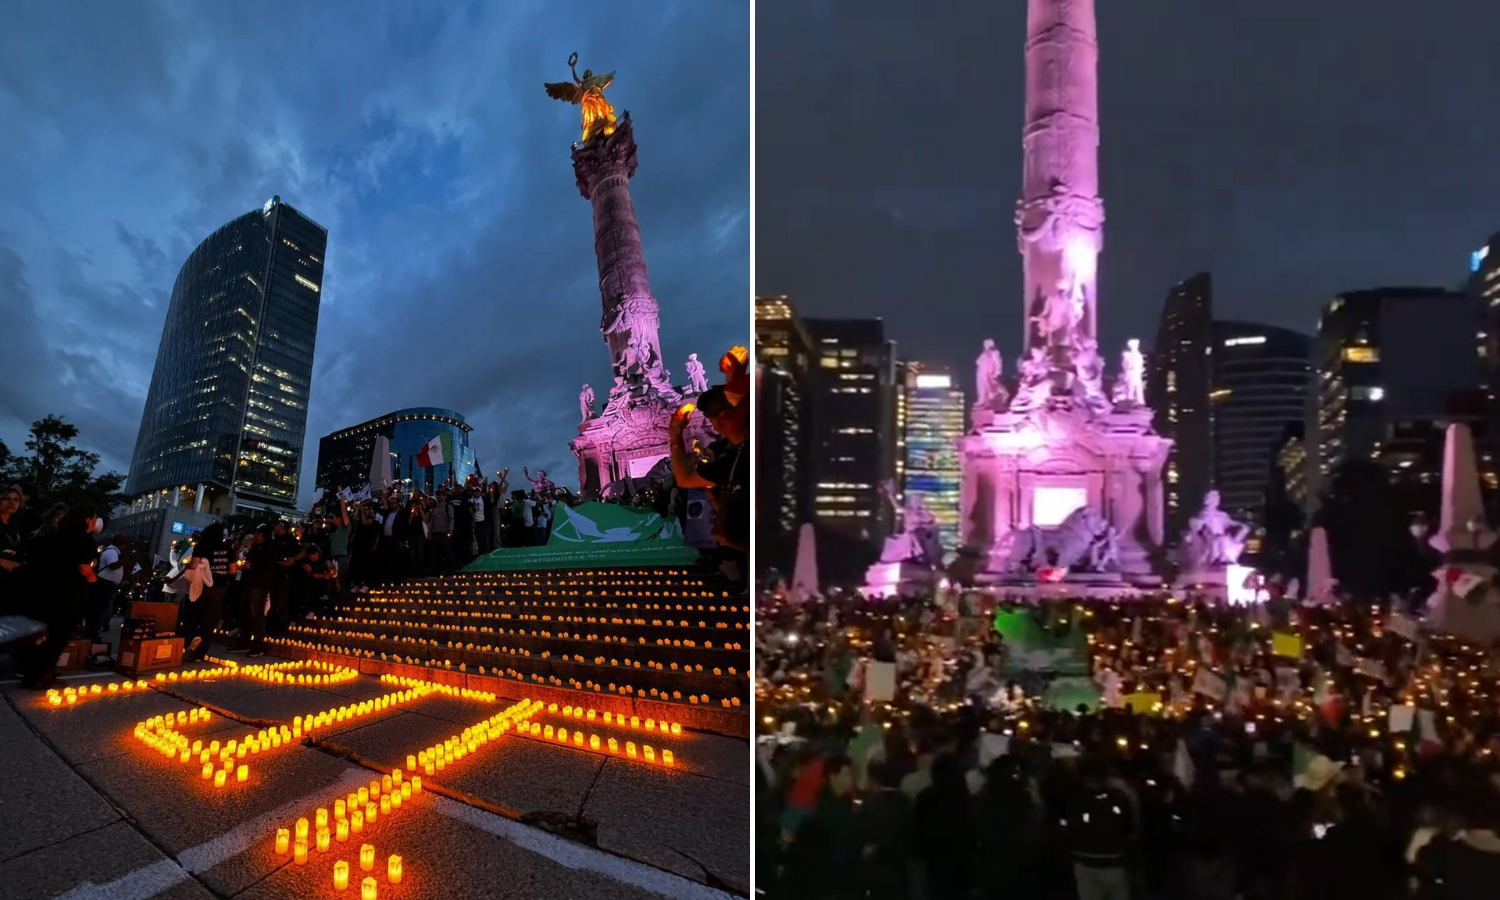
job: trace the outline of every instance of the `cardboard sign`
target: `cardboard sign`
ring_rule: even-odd
[[[890,702],[895,699],[896,685],[896,663],[870,661],[865,668],[865,698],[867,702]]]
[[[1393,733],[1407,733],[1412,729],[1415,715],[1415,708],[1409,705],[1394,705],[1389,708],[1388,719],[1388,732]]]
[[[1135,692],[1122,696],[1122,706],[1129,709],[1135,714],[1144,715],[1151,714],[1157,711],[1162,705],[1162,697],[1160,693],[1154,692]]]
[[[1355,668],[1359,674],[1374,678],[1381,680],[1385,679],[1387,674],[1385,665],[1382,661],[1365,658],[1361,658],[1357,660]]]
[[[1418,642],[1420,635],[1419,623],[1413,618],[1398,612],[1392,612],[1385,624],[1385,630],[1400,636],[1413,643]]]
[[[1274,655],[1287,658],[1296,659],[1302,655],[1302,639],[1300,635],[1290,632],[1277,631],[1272,633],[1272,650]]]
[[[980,768],[985,769],[997,758],[1008,755],[1010,742],[1010,736],[985,732],[981,733],[978,748],[978,760]]]
[[[1227,695],[1227,685],[1222,677],[1206,669],[1199,669],[1195,677],[1192,688],[1193,693],[1201,694],[1213,700],[1222,701]]]

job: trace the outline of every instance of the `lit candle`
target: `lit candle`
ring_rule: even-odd
[[[349,834],[349,823],[347,819],[343,818],[339,818],[335,824],[335,839],[340,842],[347,841]]]
[[[662,752],[662,764],[665,766],[670,767],[674,765],[674,756],[672,751],[665,748]]]
[[[214,769],[212,763],[204,763],[202,767],[202,778],[209,779],[213,777]]]
[[[345,799],[336,799],[334,807],[334,815],[335,819],[342,819],[346,818],[347,810]]]
[[[632,759],[637,757],[637,749],[634,742],[627,742],[626,749],[627,756]]]
[[[249,772],[248,765],[241,764],[237,767],[236,774],[236,779],[238,783],[243,783],[247,781]]]
[[[220,788],[224,787],[227,781],[227,772],[224,770],[218,770],[214,776],[214,784],[216,788]]]
[[[328,812],[326,808],[318,808],[315,814],[315,826],[320,829],[328,827]]]
[[[380,813],[383,815],[389,815],[391,808],[391,799],[389,795],[383,795],[380,799]]]
[[[294,862],[300,865],[306,863],[308,850],[306,840],[297,840],[294,844]]]
[[[411,783],[411,792],[414,794],[420,793],[422,789],[422,781],[420,776],[414,776]]]
[[[376,803],[372,801],[366,805],[365,812],[365,819],[367,823],[372,824],[378,821],[378,807]]]
[[[285,828],[276,830],[275,847],[275,852],[279,855],[283,855],[288,852],[290,845],[290,834],[289,830]]]
[[[349,871],[349,866],[347,862],[343,860],[339,860],[334,865],[334,869],[333,880],[335,889],[340,891],[344,890],[348,887]]]
[[[372,877],[367,877],[362,881],[361,900],[377,900],[377,881]]]
[[[408,782],[402,784],[400,793],[403,799],[404,800],[409,799],[413,792],[412,784]]]
[[[331,834],[328,828],[324,827],[317,830],[316,837],[316,847],[320,852],[324,852],[328,850],[331,844]]]
[[[309,821],[304,817],[300,817],[295,824],[295,835],[297,840],[304,841],[307,839],[309,832]]]
[[[403,801],[403,795],[401,791],[397,790],[391,793],[388,798],[382,798],[383,802],[387,799],[389,800],[390,807],[394,809],[399,809]]]
[[[359,810],[354,810],[350,816],[350,830],[354,833],[362,833],[364,826],[364,819],[363,812]]]
[[[370,844],[363,844],[360,851],[360,865],[362,870],[368,872],[373,870],[375,855],[375,848]]]

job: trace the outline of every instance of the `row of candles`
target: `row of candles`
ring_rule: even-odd
[[[389,627],[395,626],[435,631],[501,634],[529,634],[525,631],[473,624],[442,623],[422,620],[436,618],[438,614],[422,611],[388,610],[372,610],[354,615],[345,615],[323,618],[320,623],[338,625],[379,625]],[[647,627],[691,628],[724,630],[749,628],[745,622],[717,622],[710,626],[702,620],[696,625],[687,621],[635,619],[603,621],[590,617],[532,617],[520,616],[513,621],[598,625],[626,628]],[[483,615],[485,619],[506,621],[512,618],[507,615],[497,616]],[[617,636],[604,636],[604,640],[629,642],[628,638]],[[673,640],[662,638],[656,642],[670,644]],[[464,613],[462,617],[475,617]],[[677,645],[696,646],[691,643]],[[549,637],[551,633],[541,632]]]
[[[527,675],[513,669],[494,669],[487,672],[484,666],[479,666],[477,674],[545,684],[579,690],[606,691],[602,683],[571,678],[565,682],[556,676],[543,677],[534,673]],[[375,651],[333,644],[327,644],[289,638],[267,638],[268,643],[305,650],[334,653],[355,657],[375,658]],[[467,663],[460,663],[456,668],[450,660],[426,660],[382,653],[378,656],[381,661],[452,670],[468,673]],[[642,687],[638,693],[643,697],[647,696],[666,702],[669,698],[669,692],[664,689]],[[636,694],[638,690],[632,685],[618,685],[612,682],[608,686],[608,692],[628,696]],[[712,700],[707,693],[700,695],[690,694],[685,699],[690,705],[712,705]],[[720,699],[720,705],[725,709],[738,708],[742,705],[738,696]],[[680,702],[685,700],[679,689],[670,693],[670,700]]]
[[[146,680],[112,682],[103,686],[97,683],[81,688],[67,687],[60,691],[54,688],[47,690],[44,703],[53,707],[72,706],[90,699],[97,699],[108,696],[130,695],[148,690],[149,684]]]
[[[304,634],[313,634],[324,637],[365,639],[449,649],[531,657],[532,651],[489,645],[461,644],[450,640],[446,645],[426,638],[400,637],[324,629],[298,627],[291,630]],[[645,664],[646,668],[662,671],[705,672],[703,664],[679,664],[675,662],[669,664],[648,660]],[[643,666],[640,661],[626,659],[623,664],[616,658],[609,658],[608,666],[639,669]],[[597,641],[597,636],[561,635],[557,639]],[[559,659],[587,664],[589,660],[579,653],[572,656],[562,655]],[[596,665],[605,665],[605,656],[595,656],[592,663]],[[542,651],[537,658],[552,659],[551,651]],[[723,667],[715,667],[711,670],[714,675],[724,675]],[[737,667],[728,667],[728,675],[737,675]],[[739,643],[722,649],[740,650]],[[673,645],[681,648],[682,643],[678,642]],[[551,639],[553,635],[541,635]],[[693,642],[687,642],[690,649]],[[707,649],[713,649],[710,642]]]
[[[450,639],[445,643],[440,639],[407,635],[377,634],[321,624],[317,627],[293,626],[291,630],[298,633],[334,637],[374,639],[420,646],[443,647],[531,656],[532,652],[526,649],[496,648],[492,645],[463,644]],[[376,623],[384,627],[417,628],[441,633],[512,634],[517,636],[553,640],[616,643],[624,645],[632,644],[629,638],[621,636],[573,633],[529,632],[510,630],[485,629],[471,626],[466,628],[446,628],[416,625],[394,620],[384,620]],[[698,649],[697,641],[658,638],[653,645],[663,647]],[[741,643],[726,643],[717,649],[728,651],[743,651]],[[650,646],[644,637],[638,637],[634,645]],[[715,649],[712,641],[705,641],[703,649]],[[550,651],[544,651],[540,654],[543,658],[550,656]]]
[[[723,614],[749,613],[749,605],[706,603],[655,604],[564,601],[504,601],[491,598],[434,597],[430,599],[411,597],[378,598],[373,596],[353,602],[340,608],[361,613],[395,612],[443,617],[472,617],[533,619],[539,616],[548,617],[553,613],[514,613],[501,610],[542,608],[551,610],[646,611],[708,612]],[[612,620],[616,625],[629,621],[639,624],[639,620],[621,620],[617,618]],[[592,620],[606,622],[602,616],[588,616]],[[581,617],[558,615],[560,619]],[[402,604],[400,609],[391,609],[394,604]]]
[[[414,773],[419,767],[425,775],[431,776],[473,753],[490,741],[498,738],[515,727],[519,733],[531,715],[541,710],[543,703],[524,699],[505,710],[473,726],[464,729],[458,734],[407,757],[407,770]]]
[[[290,855],[296,865],[306,865],[311,851],[328,852],[336,843],[347,843],[352,834],[361,834],[368,827],[400,810],[422,791],[421,776],[414,776],[407,781],[399,767],[390,774],[371,780],[370,784],[334,801],[332,815],[327,807],[318,807],[311,822],[305,817],[298,818],[292,828],[277,828],[274,835],[274,852],[280,856]],[[386,860],[386,876],[389,883],[400,884],[404,877],[404,858],[392,853]],[[349,886],[350,866],[346,860],[337,860],[332,869],[335,890],[343,891]],[[376,849],[371,843],[361,844],[358,859],[361,872],[373,872],[376,864]],[[374,876],[366,876],[361,885],[361,900],[376,900],[378,884]]]

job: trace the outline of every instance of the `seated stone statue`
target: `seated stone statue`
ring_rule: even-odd
[[[898,509],[900,531],[885,540],[880,558],[880,563],[909,563],[936,568],[943,561],[937,520],[916,497],[909,497],[904,510]]]
[[[1119,570],[1119,532],[1106,521],[1099,511],[1091,507],[1083,507],[1075,511],[1055,528],[1030,527],[1013,531],[1007,536],[1007,571],[1029,573],[1045,567],[1064,568],[1080,572],[1105,573]]]
[[[1205,496],[1200,512],[1189,521],[1182,543],[1182,563],[1190,572],[1237,564],[1246,544],[1251,530],[1249,525],[1236,522],[1220,508],[1220,493],[1211,489]]]

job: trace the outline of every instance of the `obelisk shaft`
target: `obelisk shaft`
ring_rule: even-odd
[[[621,365],[628,342],[634,338],[642,349],[649,349],[650,360],[660,360],[658,303],[651,293],[640,232],[628,184],[638,165],[632,126],[627,112],[620,118],[614,132],[575,145],[572,155],[579,191],[592,203],[596,250],[603,315],[600,323],[614,365]]]
[[[1063,339],[1097,341],[1097,257],[1102,248],[1103,204],[1099,196],[1098,161],[1098,50],[1094,0],[1029,0],[1027,39],[1025,48],[1027,83],[1023,137],[1024,159],[1023,191],[1016,215],[1020,248],[1024,258],[1027,350],[1038,343],[1057,353]],[[1056,309],[1071,304],[1077,311],[1071,334],[1049,326],[1060,321]]]

